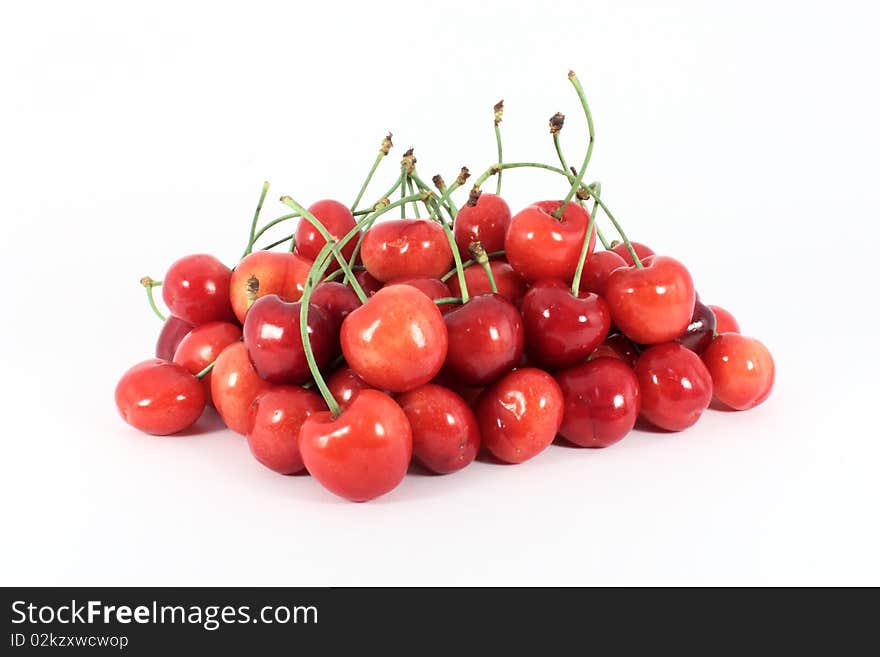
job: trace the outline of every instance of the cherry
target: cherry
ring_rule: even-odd
[[[627,265],[631,267],[635,265],[632,255],[627,247],[625,243],[618,242],[612,246],[611,250],[621,257]],[[655,255],[655,252],[649,247],[639,242],[629,241],[639,259],[642,260],[650,256]]]
[[[561,425],[563,418],[563,398],[561,389],[554,379],[544,371],[533,368],[523,368],[510,373],[482,392],[476,403],[476,413],[483,442],[496,458],[509,463],[521,463],[537,455],[551,444]]]
[[[248,355],[257,374],[263,379],[271,383],[283,383],[300,384],[310,380],[310,371],[303,346],[300,329],[301,302],[285,302],[276,295],[268,295],[257,300],[248,313],[244,323],[243,336]],[[332,322],[320,307],[309,303],[308,322],[308,333],[318,368],[326,366],[335,355],[337,348],[336,334],[333,330]]]
[[[767,399],[773,387],[775,376],[775,363],[769,351],[759,340],[730,332],[718,335],[703,352],[702,358],[711,376],[715,398],[723,404],[735,410],[747,410],[759,405]]]
[[[628,266],[623,258],[614,251],[598,251],[593,253],[586,262],[580,284],[580,290],[591,292],[603,296],[605,292],[605,286],[610,273],[616,269]]]
[[[184,337],[177,348],[173,360],[195,375],[200,373],[216,360],[220,353],[229,345],[240,340],[242,336],[242,330],[238,325],[228,322],[211,322],[197,327]],[[210,371],[200,379],[205,390],[207,403],[211,404],[211,384],[212,372]]]
[[[438,474],[446,474],[462,469],[475,459],[480,445],[480,435],[476,417],[464,399],[447,388],[430,383],[403,394],[397,400],[412,427],[413,456],[425,467]]]
[[[249,410],[249,429],[247,433],[248,445],[255,458],[269,469],[282,474],[295,474],[304,468],[298,445],[298,436],[303,423],[313,413],[326,410],[326,406],[318,393],[295,386],[273,386],[255,398]]]
[[[509,301],[497,294],[474,296],[466,304],[456,307],[444,317],[448,331],[448,351],[444,368],[444,376],[458,385],[482,386],[492,382],[511,370],[521,358],[524,346],[524,331],[522,319],[518,311]]]
[[[640,395],[637,377],[631,368],[618,358],[601,357],[557,373],[556,379],[560,386],[564,399],[564,415],[559,434],[571,442],[584,447],[606,447],[619,441],[633,429],[640,410]]]
[[[327,199],[319,201],[309,206],[308,210],[337,241],[357,225],[354,218],[348,207],[334,200]],[[300,218],[295,235],[296,252],[310,260],[314,260],[327,242],[315,226],[307,219]],[[357,242],[357,235],[342,247],[341,252],[346,261],[350,259]],[[339,269],[339,263],[333,258],[327,271],[332,272]]]
[[[412,278],[417,277],[440,278],[450,269],[453,257],[448,239],[443,229],[435,222],[426,220],[402,219],[382,222],[375,225],[366,233],[362,243],[361,254],[364,264],[371,275],[380,281],[387,282],[397,278]]]
[[[354,274],[355,278],[360,285],[362,289],[368,297],[372,296],[382,288],[384,284],[371,275],[366,269],[355,271]]]
[[[301,298],[307,276],[312,262],[300,255],[287,252],[267,251],[256,251],[243,258],[232,274],[230,289],[231,304],[240,322],[244,323],[248,309],[255,299],[272,294],[277,295],[286,301],[296,301]],[[257,290],[253,289],[254,278]]]
[[[181,340],[195,327],[191,324],[173,315],[169,315],[164,323],[156,343],[155,356],[162,360],[171,361]]]
[[[380,290],[363,305],[348,315],[341,325],[340,338],[343,353],[349,366],[370,385],[394,392],[405,392],[430,381],[440,369],[446,357],[448,345],[448,336],[443,317],[435,304],[423,293],[408,285],[394,285]]]
[[[349,367],[344,367],[337,370],[327,381],[327,386],[331,394],[342,409],[347,408],[351,402],[362,390],[369,389],[374,389],[361,378]]]
[[[554,369],[568,367],[585,360],[607,336],[610,327],[611,315],[608,305],[601,297],[590,292],[580,292],[576,298],[563,283],[555,280],[543,280],[535,283],[523,298],[522,313],[525,330],[526,349],[531,363]]]
[[[115,401],[120,414],[127,423],[142,431],[157,435],[169,435],[182,431],[196,422],[204,410],[206,401],[204,389],[197,378],[180,365],[160,359],[150,359],[135,365],[123,374],[115,389]]]
[[[326,314],[331,327],[330,332],[337,335],[342,322],[346,316],[362,304],[353,289],[344,284],[333,281],[324,281],[316,286],[312,293],[310,304],[320,307]]]
[[[299,436],[299,447],[304,464],[311,475],[331,492],[353,501],[367,501],[390,491],[404,479],[412,454],[412,436],[410,424],[404,412],[392,398],[379,391],[367,389],[356,396],[348,407],[336,418],[329,412],[312,413],[303,423]]]
[[[610,308],[614,325],[633,341],[642,344],[656,344],[673,340],[682,334],[689,324],[694,311],[695,293],[692,277],[682,263],[668,256],[649,256],[644,262],[644,268],[630,267],[615,270],[608,277],[605,290],[605,298]]]
[[[684,333],[674,340],[697,354],[702,353],[712,340],[715,334],[716,326],[716,319],[714,314],[710,308],[698,300],[695,303],[692,319]]]
[[[526,283],[518,273],[506,262],[502,260],[492,260],[489,264],[496,282],[498,294],[510,301],[514,306],[519,307],[526,290]],[[464,268],[464,274],[467,288],[470,295],[475,296],[492,293],[490,281],[482,265],[475,263]],[[448,282],[449,288],[452,296],[461,297],[461,290],[457,276],[452,276]]]
[[[670,431],[681,431],[695,424],[711,401],[713,388],[710,373],[697,354],[677,343],[666,343],[649,347],[640,357],[636,365],[635,372],[638,378],[641,397],[641,416],[657,427]]]
[[[592,353],[589,358],[592,360],[604,357],[615,358],[627,364],[629,367],[634,368],[639,356],[638,352],[634,344],[625,336],[619,333],[615,333],[608,336]]]
[[[727,310],[719,306],[709,305],[709,309],[712,311],[716,318],[716,325],[715,329],[718,334],[727,333],[740,333],[741,329],[735,317]]]
[[[552,214],[561,206],[561,201],[542,201],[527,207],[512,218],[505,242],[506,258],[513,268],[528,282],[549,278],[571,281],[576,269],[590,217],[587,211],[574,202],[568,204],[561,218],[557,220]],[[591,235],[588,251],[587,262],[594,247],[595,235]]]
[[[213,321],[225,321],[233,318],[229,297],[231,270],[213,256],[202,254],[184,256],[172,264],[168,270],[163,281],[162,290],[163,299],[173,315],[193,325],[197,325]]]
[[[455,295],[451,292],[450,287],[439,279],[433,278],[417,277],[419,278],[405,278],[395,279],[386,284],[389,286],[397,284],[402,285],[408,285],[421,291],[432,300],[447,298],[461,295]],[[441,314],[445,314],[453,309],[453,304],[443,304],[438,306]]]
[[[244,436],[249,431],[249,409],[255,398],[270,388],[270,384],[259,377],[250,362],[245,345],[241,342],[235,342],[224,349],[218,357],[212,370],[212,398],[214,405],[227,427]]]
[[[479,196],[474,206],[466,205],[459,210],[453,225],[453,233],[460,253],[465,254],[469,253],[469,245],[474,242],[481,242],[487,252],[492,252],[504,249],[507,231],[511,221],[511,212],[509,206],[500,196],[489,193],[484,193]]]

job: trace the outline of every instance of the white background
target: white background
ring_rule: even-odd
[[[12,3],[0,10],[0,266],[2,270],[2,415],[0,583],[5,584],[208,585],[473,584],[880,584],[877,395],[878,132],[876,7],[867,2],[559,2],[508,2],[380,3],[248,3],[235,9],[185,3]],[[582,159],[586,124],[565,74],[572,67],[584,81],[598,134],[590,177],[602,180],[604,197],[634,238],[688,262],[703,299],[732,309],[745,330],[771,347],[779,369],[775,393],[765,405],[747,414],[708,412],[697,427],[678,435],[635,433],[611,450],[591,451],[554,446],[524,466],[477,464],[449,477],[410,476],[396,491],[372,503],[356,505],[336,499],[307,477],[280,477],[256,464],[242,440],[207,418],[193,437],[159,438],[141,435],[118,419],[112,393],[121,371],[152,353],[159,323],[148,309],[138,279],[146,273],[160,279],[173,258],[192,252],[213,252],[231,265],[241,250],[262,180],[273,183],[264,218],[284,213],[276,197],[287,192],[306,204],[325,196],[351,202],[386,130],[393,130],[396,147],[368,196],[384,190],[404,149],[414,144],[423,178],[442,171],[449,180],[463,163],[478,172],[494,161],[492,105],[503,96],[506,159],[555,161],[546,121],[557,110],[569,116],[562,137],[571,163]],[[565,193],[554,176],[522,171],[505,174],[505,194],[512,206]]]

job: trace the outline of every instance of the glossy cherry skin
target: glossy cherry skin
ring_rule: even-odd
[[[320,307],[330,321],[331,331],[337,335],[341,324],[345,317],[360,306],[361,302],[353,290],[347,285],[333,281],[324,281],[315,287],[310,298],[310,304]]]
[[[282,384],[302,384],[309,380],[311,376],[301,337],[300,324],[301,302],[285,302],[275,294],[258,299],[247,314],[243,331],[244,343],[255,370],[261,378],[271,383]],[[337,353],[337,341],[332,322],[320,307],[310,303],[308,315],[308,334],[314,357],[319,368],[325,367]]]
[[[476,413],[483,443],[496,458],[508,463],[521,463],[534,457],[549,446],[560,428],[563,418],[564,404],[562,392],[556,381],[544,371],[533,368],[523,368],[510,373],[482,392],[476,403]]]
[[[169,435],[182,431],[196,422],[204,410],[206,402],[204,389],[198,379],[180,365],[159,359],[150,359],[134,366],[124,373],[117,385],[115,392],[115,401],[120,414],[127,423],[140,430],[155,435]]]
[[[580,292],[576,298],[566,285],[556,280],[542,280],[534,284],[524,297],[521,310],[525,329],[525,343],[530,362],[551,369],[565,368],[586,360],[608,335],[611,318],[610,310],[603,298],[591,292]]]
[[[636,346],[625,336],[619,333],[615,333],[608,336],[590,355],[589,359],[592,360],[605,357],[615,358],[634,368],[639,356]]]
[[[716,327],[715,329],[718,334],[727,333],[741,333],[740,327],[735,317],[727,310],[719,306],[709,305],[709,308],[715,316],[716,320]]]
[[[605,292],[605,285],[610,274],[616,269],[628,266],[620,255],[613,251],[597,251],[592,254],[585,264],[579,287],[580,291],[587,291],[603,296]]]
[[[403,480],[412,456],[412,433],[408,419],[398,404],[389,396],[376,390],[363,390],[335,420],[329,412],[314,413],[304,422],[299,434],[299,446],[303,461],[310,474],[331,492],[352,501],[366,501],[391,491]]]
[[[610,249],[620,256],[624,260],[626,265],[630,266],[634,266],[635,263],[629,250],[624,243],[618,243]],[[630,243],[640,260],[644,260],[646,258],[656,254],[650,247],[638,242],[631,241]]]
[[[362,243],[361,256],[367,271],[379,281],[387,282],[399,278],[440,278],[451,268],[453,257],[448,239],[442,227],[434,221],[410,219],[402,219],[382,222],[375,225],[366,233]]]
[[[255,251],[244,258],[233,271],[230,286],[230,299],[236,316],[243,324],[249,307],[248,295],[249,281],[253,276],[258,282],[257,298],[273,294],[286,301],[298,301],[301,297],[312,262],[301,255],[286,252],[266,251]]]
[[[651,424],[668,431],[681,431],[695,424],[711,402],[713,388],[710,373],[696,354],[678,343],[667,343],[653,346],[642,353],[636,365],[635,372],[638,379],[641,396],[641,415]]]
[[[775,379],[775,363],[768,349],[757,339],[730,332],[718,335],[703,352],[702,358],[712,378],[715,398],[723,404],[735,410],[748,410],[764,402],[771,393]]]
[[[657,344],[673,340],[685,331],[692,318],[696,297],[692,278],[683,264],[668,256],[649,256],[644,262],[644,268],[624,268],[613,271],[608,278],[605,290],[605,298],[611,310],[613,324],[634,342],[642,344]]]
[[[240,340],[242,336],[242,330],[238,325],[230,322],[211,322],[197,327],[184,337],[177,349],[173,360],[194,375],[198,374],[215,361],[221,352],[229,345]],[[212,372],[208,372],[200,381],[205,389],[207,403],[211,404],[211,384]]]
[[[640,396],[638,380],[632,369],[619,359],[602,357],[555,374],[564,398],[564,415],[559,434],[571,442],[584,447],[606,447],[620,441],[633,429],[640,410]]]
[[[341,408],[345,409],[349,406],[351,402],[362,390],[369,389],[375,389],[358,376],[350,367],[342,367],[335,372],[327,381],[327,385],[332,395]]]
[[[519,307],[527,288],[526,283],[519,274],[514,271],[510,264],[502,260],[491,260],[490,267],[496,282],[498,294],[510,301],[514,306]],[[464,268],[464,275],[470,297],[492,293],[488,277],[482,265],[478,264],[473,264]],[[447,280],[452,296],[461,297],[461,291],[457,274]]]
[[[405,278],[395,279],[386,284],[389,286],[397,284],[410,286],[421,291],[432,300],[457,296],[452,294],[447,284],[436,278]],[[443,304],[438,306],[441,314],[445,314],[454,308],[454,304]]]
[[[697,354],[702,353],[713,339],[716,329],[716,319],[714,314],[710,308],[698,300],[695,303],[692,319],[684,333],[674,340]]]
[[[368,297],[372,296],[382,288],[384,284],[371,275],[366,269],[362,269],[355,272],[354,274],[355,278],[365,293]]]
[[[455,240],[461,254],[466,256],[469,252],[469,244],[479,241],[488,253],[504,249],[505,239],[511,220],[511,212],[507,203],[499,196],[489,193],[483,193],[479,197],[475,206],[466,205],[460,209],[454,221],[453,232]]]
[[[299,432],[305,420],[314,413],[327,410],[326,405],[318,393],[296,386],[273,386],[254,399],[249,411],[249,429],[247,435],[248,445],[254,457],[266,467],[281,474],[293,474],[305,469],[298,447]]]
[[[511,266],[529,283],[542,279],[571,280],[576,269],[590,217],[587,211],[574,202],[569,203],[560,220],[551,215],[560,207],[561,201],[542,201],[527,207],[512,218],[505,242],[506,257]],[[595,234],[592,234],[588,248],[588,260],[595,244]]]
[[[337,240],[348,234],[356,225],[355,219],[348,207],[334,200],[327,199],[319,201],[309,206],[308,210],[326,229]],[[309,220],[303,218],[299,220],[295,236],[296,252],[308,259],[313,261],[327,242]],[[347,262],[354,251],[358,239],[357,234],[342,247],[341,252]],[[327,271],[332,272],[339,269],[339,262],[333,258]]]
[[[155,356],[162,360],[171,361],[181,340],[195,327],[193,325],[170,314],[165,321],[158,337],[155,350]]]
[[[346,362],[364,381],[377,388],[398,393],[413,389],[430,381],[441,368],[446,357],[448,345],[448,336],[443,317],[435,304],[422,292],[408,285],[394,285],[380,290],[363,305],[347,316],[341,326],[340,341]]]
[[[259,377],[251,364],[244,342],[236,342],[224,349],[218,358],[212,371],[212,389],[211,394],[214,405],[227,427],[240,434],[246,435],[250,427],[249,409],[255,398],[270,388],[270,384]]]
[[[445,316],[449,339],[449,346],[443,373],[445,378],[457,386],[482,386],[494,381],[511,370],[521,358],[524,347],[524,331],[522,319],[516,308],[508,301],[499,295],[489,294],[471,298],[468,303],[457,307]]]
[[[447,474],[461,469],[474,461],[480,446],[480,433],[475,415],[463,398],[447,388],[429,383],[399,396],[397,401],[410,423],[412,429],[413,457],[428,469],[437,474]]]
[[[214,256],[203,254],[185,256],[173,263],[166,273],[162,287],[163,300],[173,315],[193,325],[197,325],[213,321],[227,321],[233,318],[229,297],[231,270]]]

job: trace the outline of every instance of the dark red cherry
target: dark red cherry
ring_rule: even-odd
[[[491,260],[490,267],[496,282],[498,294],[510,301],[514,306],[519,307],[527,288],[526,284],[520,275],[516,273],[509,263],[502,260]],[[488,277],[482,265],[475,263],[464,268],[464,275],[470,297],[492,293]],[[452,296],[461,297],[461,291],[457,274],[447,280]]]
[[[543,280],[534,284],[524,297],[521,310],[525,329],[525,343],[530,362],[547,368],[556,369],[567,367],[585,361],[607,336],[610,326],[610,311],[604,299],[593,293],[581,291],[576,298],[566,285],[556,280]]]
[[[695,353],[677,343],[671,342],[650,347],[641,354],[635,368],[641,395],[641,414],[648,422],[668,431],[681,431],[695,424],[711,402],[713,391],[712,379],[705,365]]]
[[[344,409],[348,407],[353,400],[363,389],[376,389],[367,383],[361,378],[349,367],[342,367],[335,372],[327,381],[327,385],[330,392],[340,407]]]
[[[505,237],[511,221],[511,211],[506,202],[499,196],[489,193],[482,193],[474,206],[466,205],[460,209],[455,219],[453,230],[455,240],[461,254],[469,254],[469,244],[480,241],[487,253],[504,249]]]
[[[371,297],[382,288],[384,284],[371,275],[366,269],[362,269],[355,272],[354,274],[355,278],[367,296]]]
[[[170,314],[165,321],[161,330],[156,344],[155,353],[156,357],[162,360],[171,361],[181,340],[195,327],[192,324]]]
[[[348,207],[334,200],[327,199],[319,201],[309,206],[308,210],[322,225],[337,240],[348,234],[356,225],[355,219]],[[295,235],[296,252],[308,259],[313,261],[327,242],[311,222],[302,217],[299,221]],[[356,235],[342,247],[341,252],[347,262],[350,258],[358,240]],[[339,269],[338,261],[333,257],[327,272],[332,272]]]
[[[613,333],[606,338],[592,353],[589,358],[592,360],[604,357],[615,358],[634,368],[639,356],[636,346],[625,336],[619,333]]]
[[[162,290],[163,299],[173,315],[194,325],[215,321],[227,321],[233,318],[229,295],[231,270],[212,255],[198,254],[184,257],[174,262],[168,270],[163,281]]]
[[[332,333],[338,334],[342,322],[348,314],[361,306],[361,302],[353,290],[347,285],[333,281],[325,281],[315,286],[310,299],[310,303],[321,308],[325,313],[330,321]]]
[[[248,355],[258,376],[271,383],[303,384],[310,379],[310,372],[303,346],[300,330],[300,302],[286,302],[276,295],[270,295],[258,299],[248,312],[244,325],[243,336]],[[338,339],[332,328],[332,322],[320,307],[309,303],[308,322],[308,336],[318,368],[326,366],[337,353]]]
[[[204,389],[198,379],[179,364],[158,359],[151,359],[138,364],[126,371],[118,383],[115,392],[115,400],[119,413],[128,424],[144,432],[159,435],[169,435],[182,431],[196,422],[204,410],[206,402]]]
[[[674,340],[697,354],[701,354],[712,341],[716,328],[716,321],[715,316],[711,309],[700,301],[696,301],[692,318],[690,323],[684,333]]]
[[[559,434],[571,442],[584,447],[606,447],[619,441],[633,429],[640,410],[640,395],[637,377],[631,368],[617,358],[601,357],[555,374],[564,398],[564,415]]]
[[[580,290],[592,292],[604,296],[606,283],[609,276],[615,269],[628,266],[622,257],[613,251],[596,251],[586,261],[580,284]]]

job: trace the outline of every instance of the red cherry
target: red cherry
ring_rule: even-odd
[[[580,292],[576,298],[565,284],[555,280],[543,280],[534,284],[523,299],[522,310],[526,347],[530,362],[553,369],[568,367],[587,359],[593,350],[607,337],[610,326],[611,316],[607,303],[598,295],[588,292]]]
[[[489,193],[483,193],[479,197],[475,206],[466,205],[460,209],[454,221],[453,232],[460,253],[465,254],[469,253],[469,244],[480,241],[487,253],[504,249],[506,236],[511,220],[511,212],[507,203],[499,196]]]
[[[134,366],[124,373],[117,385],[115,392],[115,401],[120,414],[127,423],[142,431],[157,435],[168,435],[182,431],[196,422],[204,410],[206,401],[204,390],[198,379],[180,365],[159,359],[150,359]]]
[[[410,424],[401,408],[392,398],[376,390],[363,390],[336,419],[328,412],[316,412],[306,419],[300,431],[299,446],[303,461],[310,474],[331,492],[353,501],[367,501],[390,491],[403,480],[410,462],[412,451],[412,436]]]
[[[495,380],[511,370],[521,358],[524,345],[524,331],[521,315],[511,303],[499,295],[490,294],[473,297],[466,304],[457,307],[445,316],[449,339],[448,351],[444,368],[444,376],[455,385],[482,386]]]
[[[597,251],[590,256],[585,265],[579,287],[581,291],[588,291],[603,296],[605,292],[605,285],[610,274],[616,269],[627,266],[627,264],[620,255],[613,251]]]
[[[321,308],[330,320],[331,332],[337,335],[342,322],[346,316],[362,304],[353,289],[344,284],[333,281],[324,281],[316,286],[312,292],[310,303]]]
[[[635,264],[631,254],[625,243],[619,243],[614,245],[611,250],[621,257],[625,262],[626,265],[631,266]],[[631,241],[630,243],[639,259],[643,261],[646,258],[656,254],[650,247],[638,242]]]
[[[174,362],[181,365],[194,375],[199,373],[216,360],[220,353],[229,345],[240,340],[242,336],[242,330],[238,325],[227,322],[212,322],[195,327],[180,343],[174,356]],[[212,372],[208,372],[200,381],[205,389],[207,403],[211,404],[211,384]]]
[[[348,207],[334,200],[327,199],[319,201],[309,206],[308,210],[322,225],[337,240],[348,234],[356,224],[354,217]],[[326,243],[325,239],[310,221],[303,218],[299,220],[295,236],[296,252],[310,260],[314,260]],[[341,252],[347,262],[354,251],[357,241],[357,235],[342,247]],[[327,272],[331,273],[339,268],[339,262],[333,257]]]
[[[300,324],[301,302],[286,302],[276,295],[268,295],[257,300],[248,313],[244,324],[243,335],[248,355],[258,376],[271,383],[302,384],[309,380],[311,376],[301,337]],[[315,360],[319,368],[326,366],[335,356],[337,345],[336,337],[331,321],[321,308],[310,303],[308,315],[308,334]]]
[[[775,379],[775,363],[769,351],[759,340],[731,332],[718,335],[702,354],[702,358],[711,376],[715,398],[726,406],[736,410],[745,410],[753,408],[766,400],[772,390]]]
[[[420,291],[407,285],[395,285],[382,289],[344,320],[340,332],[342,351],[349,366],[368,383],[377,388],[394,392],[405,392],[430,381],[440,369],[446,357],[448,344],[447,330],[437,306]]]
[[[433,472],[440,474],[446,474],[462,469],[475,459],[480,445],[480,436],[476,418],[465,400],[447,388],[430,383],[403,394],[397,400],[412,427],[413,455],[420,463]]]
[[[414,278],[418,277],[441,278],[451,267],[453,258],[447,235],[438,223],[427,220],[402,219],[382,222],[375,225],[366,233],[362,243],[361,254],[366,269],[378,280],[385,282],[398,278]]]
[[[613,271],[608,278],[605,291],[605,298],[610,308],[614,325],[633,341],[642,344],[657,344],[673,340],[685,332],[693,314],[695,302],[695,292],[692,279],[687,269],[678,260],[665,256],[650,256],[644,262],[644,268],[624,268]]]
[[[565,401],[564,419],[558,433],[570,441],[583,447],[606,447],[619,441],[633,429],[640,410],[640,395],[637,377],[631,368],[619,359],[602,357],[560,372],[556,376]]]
[[[298,301],[301,297],[312,262],[300,255],[287,252],[265,251],[256,251],[245,257],[233,271],[230,286],[230,296],[233,309],[240,322],[244,323],[249,306],[249,282],[252,277],[258,280],[257,298],[272,294],[277,295],[286,301]]]
[[[692,318],[684,333],[674,340],[698,354],[702,353],[712,340],[716,330],[716,319],[714,314],[708,306],[697,300],[695,304]]]
[[[191,324],[170,314],[163,325],[156,344],[155,353],[156,357],[162,360],[171,361],[181,340],[195,327]]]
[[[640,357],[636,365],[635,372],[638,378],[641,396],[641,415],[648,421],[658,427],[670,431],[681,431],[696,423],[712,399],[712,380],[706,367],[695,353],[676,343],[666,343],[648,348]]]
[[[371,297],[383,287],[383,283],[371,275],[366,269],[362,269],[355,272],[354,274],[355,278],[367,296]]]
[[[514,306],[519,307],[527,287],[525,282],[520,275],[516,273],[509,263],[502,260],[491,260],[490,267],[496,282],[498,294],[510,301]],[[475,263],[464,268],[465,279],[469,294],[473,296],[483,295],[492,293],[489,279],[482,265]],[[457,275],[453,275],[448,281],[451,296],[461,297],[461,290]]]
[[[590,355],[590,360],[606,357],[615,358],[627,364],[629,367],[634,368],[638,358],[638,353],[635,346],[626,336],[616,333],[608,336]]]
[[[727,333],[741,333],[740,327],[735,317],[727,310],[719,306],[709,305],[709,309],[714,313],[716,320],[716,327],[715,329],[718,334]]]
[[[337,370],[327,381],[327,385],[331,394],[343,410],[349,406],[351,402],[362,390],[369,389],[375,389],[358,376],[350,367],[344,367]]]
[[[459,295],[453,295],[447,284],[436,278],[421,278],[405,278],[395,279],[386,284],[387,286],[396,285],[408,285],[422,292],[432,300],[451,297]],[[453,309],[454,305],[450,304],[443,304],[438,307],[442,314],[445,314]]]
[[[311,414],[328,409],[321,397],[314,392],[297,386],[274,386],[258,396],[253,402],[249,410],[249,422],[250,428],[247,434],[248,445],[255,458],[266,467],[281,474],[295,474],[304,468],[298,445],[298,436],[303,423]]]
[[[482,393],[476,402],[476,413],[483,442],[495,457],[509,463],[521,463],[537,455],[550,445],[558,431],[563,418],[563,399],[561,389],[554,379],[544,371],[533,368],[525,368],[511,372]]]
[[[212,370],[212,398],[214,405],[227,427],[244,436],[249,430],[249,409],[255,398],[270,388],[270,384],[259,377],[252,366],[244,343],[236,342],[224,349],[218,357]]]
[[[163,299],[173,315],[193,325],[197,325],[213,321],[225,321],[233,318],[229,297],[231,270],[213,256],[201,254],[184,257],[174,262],[168,270],[163,281],[162,290]]]
[[[527,207],[512,218],[505,242],[506,258],[513,268],[528,282],[549,278],[571,280],[574,276],[590,218],[588,212],[576,203],[569,203],[561,219],[557,220],[552,214],[560,207],[562,201],[542,201]],[[595,245],[595,233],[589,241],[587,263]]]

